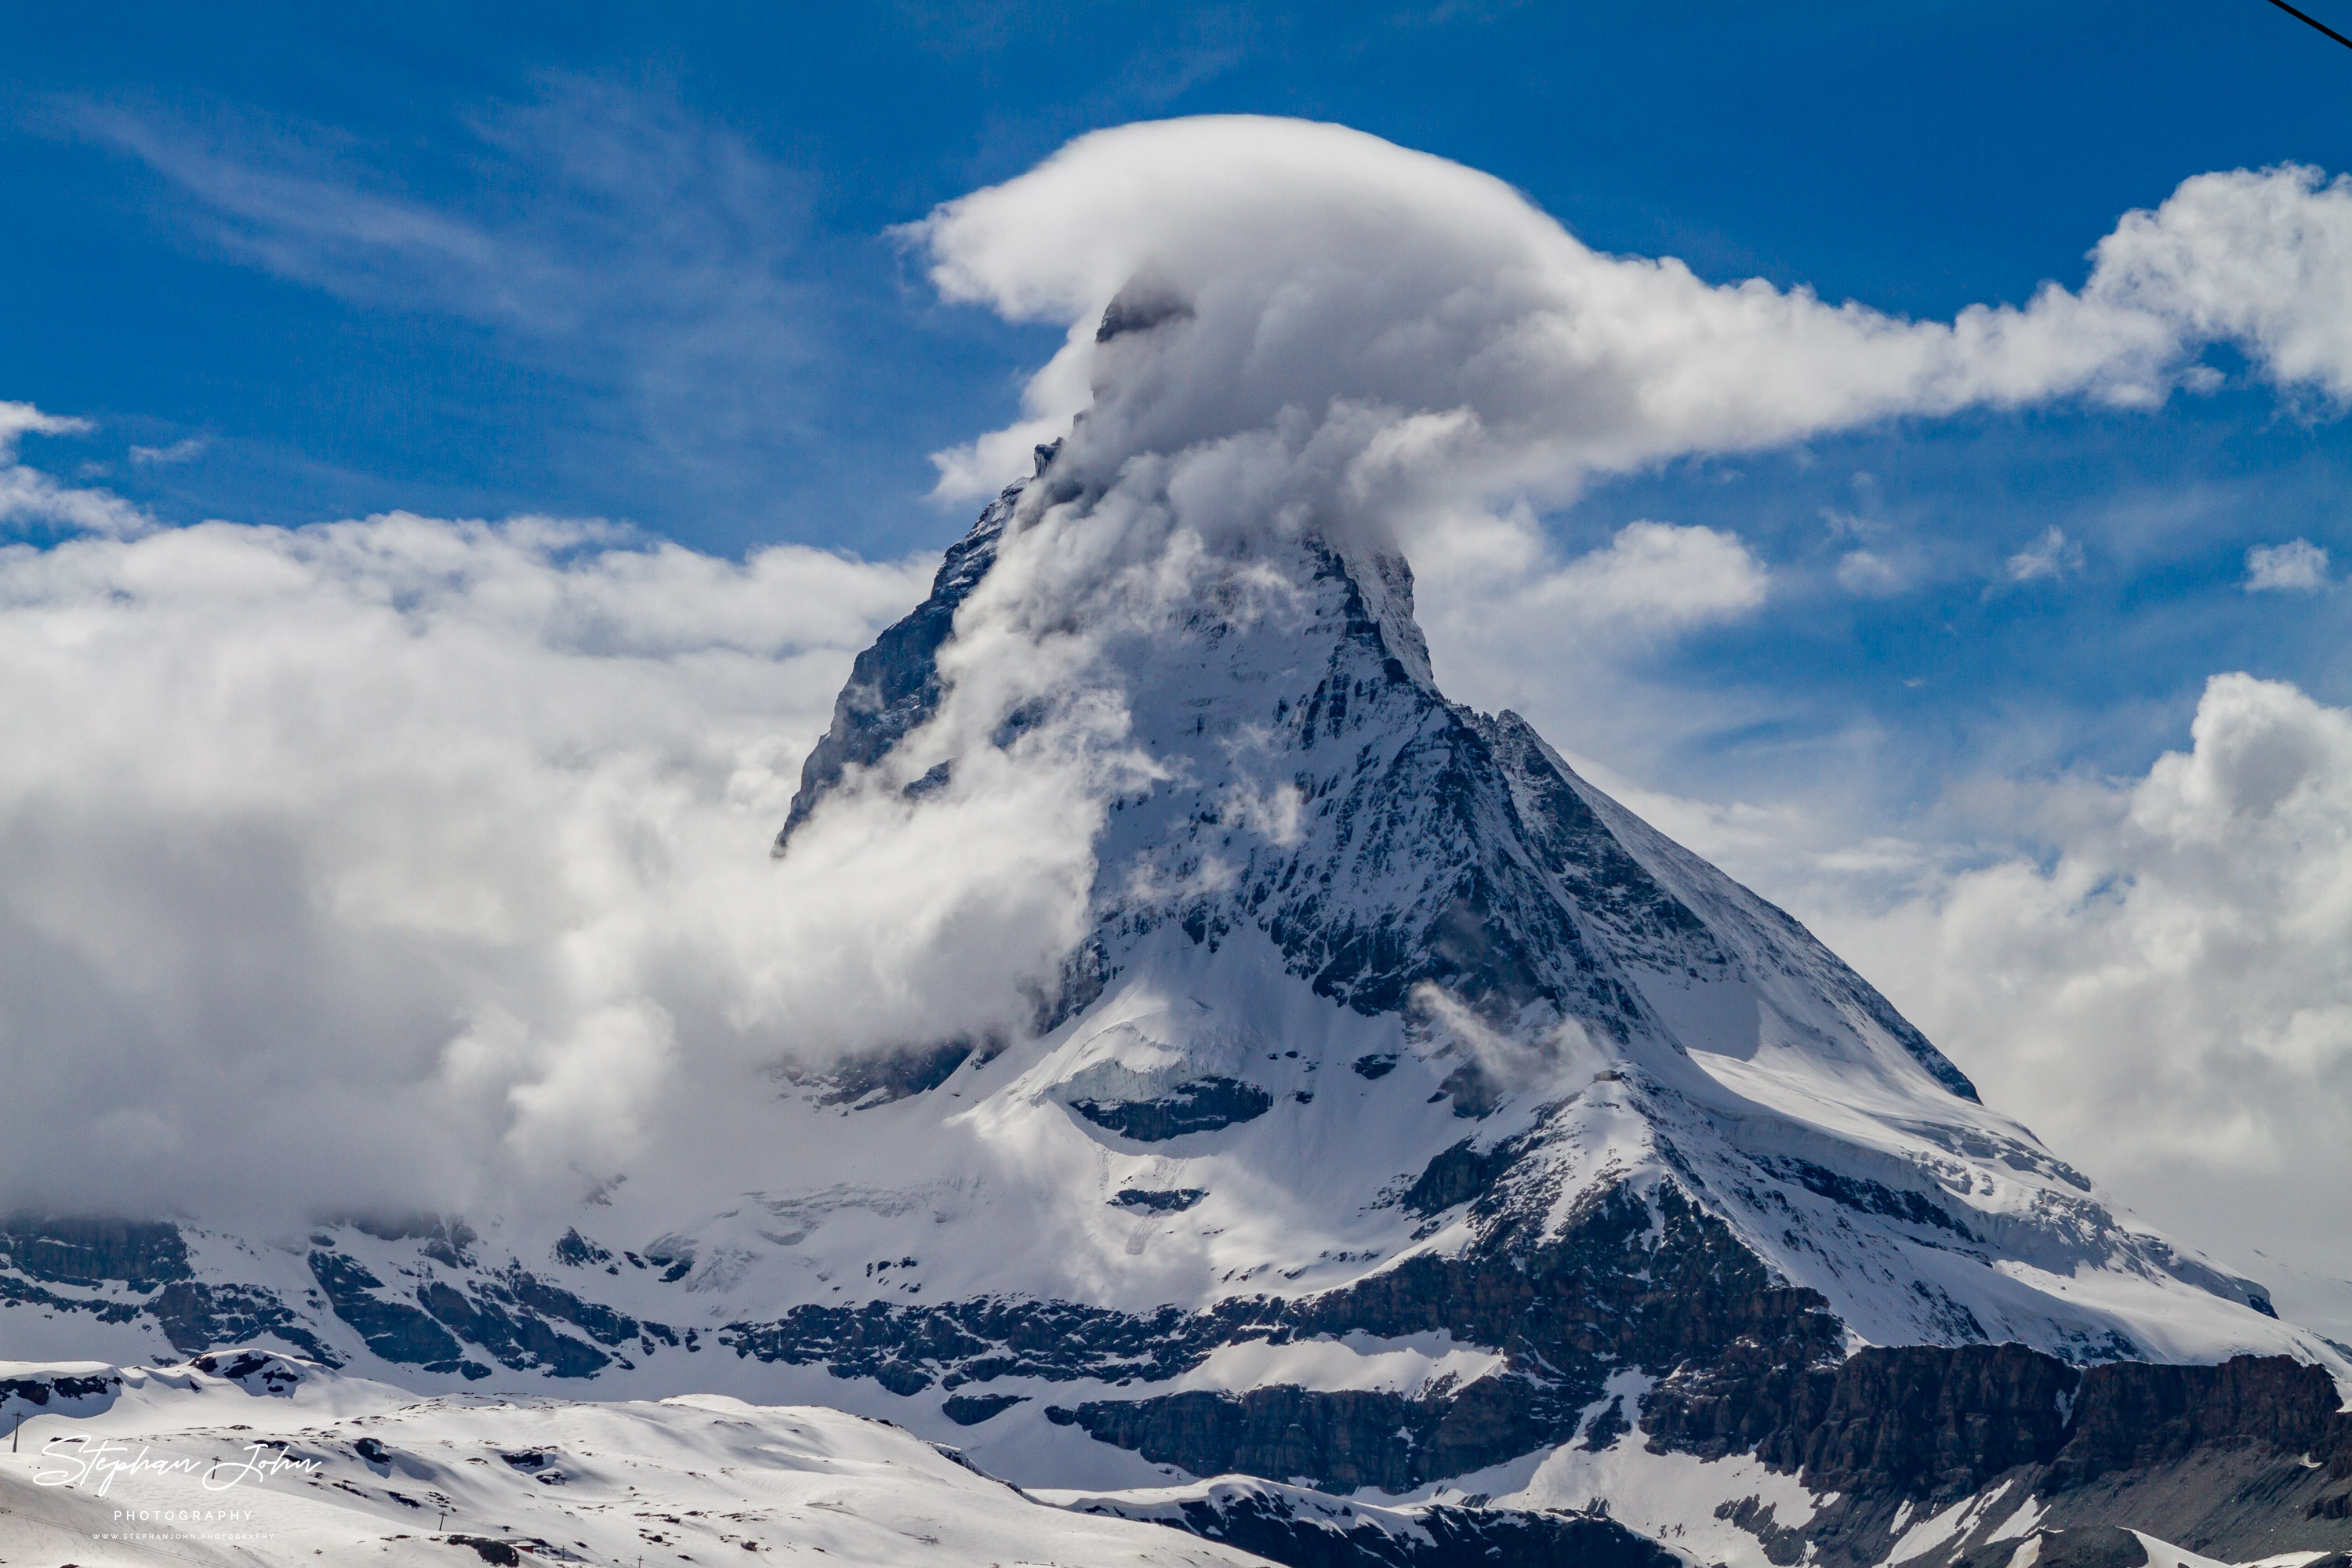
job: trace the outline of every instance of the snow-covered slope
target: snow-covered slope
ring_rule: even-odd
[[[0,1383],[61,1373],[105,1382],[105,1394],[76,1402],[79,1415],[43,1414],[26,1423],[16,1452],[0,1451],[0,1562],[100,1565],[343,1563],[740,1562],[769,1554],[880,1568],[1064,1563],[1143,1568],[1242,1568],[1265,1560],[1157,1525],[1054,1509],[975,1472],[952,1455],[887,1425],[820,1407],[761,1407],[717,1394],[627,1405],[460,1394],[431,1399],[265,1352],[228,1352],[164,1368],[0,1366]]]
[[[1058,592],[1088,524],[1050,452],[950,552],[930,599],[861,658],[777,845],[788,856],[857,802],[946,800],[998,761],[1081,734],[1118,751],[1086,805],[1100,816],[1084,932],[1025,1021],[776,1075],[768,1178],[693,1207],[608,1184],[558,1229],[478,1215],[324,1223],[298,1236],[240,1237],[195,1224],[0,1223],[0,1341],[13,1355],[136,1361],[261,1340],[417,1391],[654,1396],[713,1392],[882,1415],[1022,1485],[1121,1490],[1234,1472],[1408,1498],[1516,1464],[1532,1487],[1572,1438],[1638,1423],[1646,1445],[1711,1465],[1802,1429],[1857,1346],[2015,1343],[2071,1364],[2284,1355],[2347,1373],[2329,1344],[2273,1316],[2263,1292],[2138,1226],[2002,1110],[1796,921],[1663,837],[1580,777],[1520,720],[1454,706],[1434,684],[1401,558],[1294,526],[1182,542]],[[987,651],[1034,649],[1070,627],[1040,685]]]

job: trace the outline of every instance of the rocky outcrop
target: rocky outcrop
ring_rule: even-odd
[[[1364,1510],[1292,1489],[1277,1490],[1221,1487],[1175,1505],[1127,1514],[1181,1528],[1294,1568],[1681,1568],[1681,1558],[1602,1515],[1435,1506],[1403,1510]],[[1108,1503],[1092,1503],[1084,1511],[1105,1513],[1122,1511]]]
[[[134,1290],[152,1289],[163,1283],[192,1278],[187,1248],[177,1226],[168,1222],[145,1222],[100,1217],[46,1217],[20,1215],[0,1222],[0,1267],[11,1266],[34,1279],[84,1287],[121,1280]]]
[[[1505,1370],[1465,1384],[1445,1384],[1417,1395],[1276,1385],[1234,1394],[1198,1391],[1136,1399],[1104,1399],[1049,1409],[1048,1416],[1150,1459],[1202,1475],[1240,1473],[1306,1479],[1319,1489],[1345,1494],[1367,1486],[1395,1492],[1570,1439],[1612,1372],[1627,1366],[1714,1369],[1738,1355],[1774,1359],[1801,1373],[1835,1357],[1841,1332],[1811,1292],[1782,1289],[1720,1224],[1667,1185],[1649,1203],[1624,1188],[1613,1189],[1550,1240],[1518,1247],[1498,1244],[1454,1258],[1420,1257],[1345,1289],[1290,1302],[1260,1299],[1225,1303],[1187,1324],[1192,1364],[1216,1344],[1241,1338],[1448,1333],[1460,1342],[1504,1347]]]
[[[36,1410],[77,1415],[91,1414],[110,1405],[121,1390],[122,1379],[120,1373],[110,1369],[88,1373],[43,1370],[25,1376],[0,1377],[0,1408],[19,1416]]]
[[[1074,1100],[1069,1108],[1090,1121],[1138,1142],[1161,1142],[1195,1132],[1214,1131],[1244,1122],[1265,1114],[1273,1106],[1273,1097],[1260,1087],[1213,1075],[1179,1085],[1167,1095],[1147,1100],[1099,1102],[1089,1100]]]
[[[1778,1468],[1797,1470],[1814,1490],[1931,1500],[1964,1496],[2020,1468],[2035,1468],[2047,1489],[2077,1489],[2113,1472],[2147,1472],[2218,1447],[2258,1447],[2280,1454],[2315,1456],[2352,1474],[2352,1417],[2339,1412],[2339,1392],[2325,1370],[2284,1357],[2241,1357],[2204,1367],[2124,1362],[2083,1369],[2022,1346],[1864,1348],[1834,1368],[1791,1377],[1767,1375],[1743,1407],[1749,1418],[1729,1439]],[[1653,1448],[1733,1452],[1707,1402],[1692,1398],[1671,1380],[1652,1395],[1643,1420]],[[1779,1417],[1758,1430],[1757,1417]]]
[[[2068,1530],[2036,1531],[2031,1539],[2033,1568],[2143,1568],[2150,1560],[2145,1544],[2131,1531],[2113,1525],[2089,1525]],[[2006,1568],[2028,1544],[2012,1539],[1988,1543],[1958,1559],[1955,1568]]]
[[[2200,1448],[2217,1445],[2257,1445],[2278,1452],[2322,1457],[2334,1476],[2352,1476],[2352,1420],[2338,1411],[2341,1401],[2334,1382],[2323,1369],[2280,1357],[2241,1356],[2211,1367],[2131,1363],[2095,1367],[2084,1373],[2063,1446],[2052,1462],[2052,1483],[2063,1487],[2084,1485],[2112,1472],[2145,1470],[2182,1460]]]
[[[2021,1346],[1865,1348],[1837,1365],[1792,1375],[1761,1357],[1733,1357],[1702,1375],[1669,1380],[1652,1394],[1642,1416],[1650,1447],[1717,1454],[1751,1449],[1772,1468],[1796,1471],[1810,1490],[1837,1499],[1801,1533],[1760,1531],[1778,1561],[1806,1552],[1823,1561],[1861,1564],[1883,1561],[1906,1524],[1979,1498],[2009,1500],[1971,1510],[1943,1542],[1917,1555],[1924,1565],[1977,1561],[2001,1519],[2030,1500],[2084,1552],[2113,1538],[2084,1530],[2126,1525],[2230,1560],[2352,1545],[2352,1506],[2330,1512],[2333,1495],[2352,1495],[2352,1423],[2326,1371],[2284,1357],[2240,1357],[2211,1366],[2117,1363],[2081,1368]],[[2018,1542],[1999,1542],[2000,1568]]]
[[[255,1285],[201,1282],[194,1278],[186,1240],[175,1223],[101,1217],[46,1217],[19,1215],[0,1223],[0,1306],[36,1308],[55,1313],[85,1314],[103,1324],[151,1323],[169,1344],[184,1354],[271,1336],[331,1367],[342,1364],[301,1314],[269,1289]]]

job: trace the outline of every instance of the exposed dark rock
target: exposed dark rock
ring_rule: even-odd
[[[783,1078],[798,1086],[813,1089],[817,1103],[826,1107],[848,1106],[854,1109],[870,1109],[924,1093],[943,1084],[978,1048],[978,1043],[968,1037],[927,1046],[904,1047],[846,1058],[820,1072],[792,1066],[782,1069]]]
[[[999,496],[971,531],[949,548],[926,602],[880,635],[876,643],[856,658],[849,679],[837,699],[832,723],[803,765],[803,776],[774,847],[780,855],[821,798],[854,767],[871,767],[935,711],[942,692],[935,656],[951,630],[955,612],[994,560],[998,540],[1012,513],[1018,486]]]
[[[1141,1519],[1184,1530],[1295,1568],[1680,1568],[1680,1560],[1658,1544],[1601,1515],[1435,1506],[1402,1510],[1370,1509],[1303,1489],[1235,1486],[1228,1482],[1173,1505],[1124,1508],[1108,1499],[1087,1504],[1084,1511]]]
[[[1612,1398],[1608,1405],[1596,1415],[1586,1429],[1579,1446],[1586,1450],[1605,1451],[1633,1428],[1625,1415],[1623,1398],[1620,1396]]]
[[[343,1363],[307,1325],[306,1321],[272,1292],[258,1287],[227,1284],[208,1285],[184,1280],[165,1285],[145,1306],[175,1350],[190,1354],[221,1345],[239,1345],[271,1336],[333,1369]]]
[[[1195,1390],[1146,1400],[1087,1402],[1062,1415],[1097,1439],[1202,1475],[1240,1473],[1275,1478],[1313,1477],[1318,1489],[1342,1494],[1368,1486],[1392,1492],[1407,1490],[1416,1482],[1418,1432],[1433,1425],[1428,1407],[1391,1393],[1360,1391],[1317,1392],[1281,1384],[1236,1394]]]
[[[646,1327],[658,1331],[667,1338],[669,1331],[658,1325],[643,1325],[629,1316],[544,1282],[517,1268],[483,1285],[484,1289],[502,1294],[518,1305],[577,1326],[602,1343],[612,1347],[638,1337]]]
[[[6,1273],[0,1273],[0,1305],[34,1305],[52,1311],[88,1312],[100,1322],[123,1323],[133,1321],[146,1307],[140,1301],[68,1297]]]
[[[1139,1142],[1159,1142],[1245,1122],[1265,1113],[1273,1105],[1273,1097],[1261,1088],[1232,1079],[1210,1076],[1179,1085],[1167,1095],[1151,1100],[1103,1102],[1087,1100],[1073,1101],[1070,1108],[1088,1121]]]
[[[1934,1199],[1915,1191],[1892,1189],[1877,1182],[1836,1172],[1794,1157],[1769,1157],[1759,1161],[1773,1173],[1850,1208],[1944,1230],[1969,1241],[1976,1239],[1967,1227]]]
[[[29,1305],[54,1311],[88,1313],[100,1322],[131,1323],[145,1316],[184,1354],[271,1336],[331,1367],[342,1363],[273,1291],[257,1286],[198,1284],[192,1277],[184,1242],[176,1226],[167,1222],[26,1220],[19,1215],[0,1231],[0,1260],[19,1271],[72,1288],[90,1288],[116,1280],[148,1295],[142,1300],[63,1295],[10,1273],[0,1273],[0,1303]]]
[[[1801,1408],[1796,1420],[1807,1429],[1796,1441],[1767,1439],[1759,1450],[1768,1464],[1800,1468],[1809,1487],[1909,1497],[1972,1491],[2014,1466],[2047,1463],[2057,1455],[2065,1436],[2065,1406],[2084,1374],[2054,1358],[2014,1345],[1864,1349],[1825,1377],[1816,1371],[1806,1382],[1807,1403],[1828,1388],[1817,1413]]]
[[[1423,1215],[1433,1215],[1484,1194],[1509,1165],[1514,1155],[1506,1149],[1482,1152],[1475,1149],[1472,1140],[1465,1139],[1436,1155],[1400,1201],[1406,1211]]]
[[[947,1398],[942,1406],[942,1413],[956,1425],[968,1426],[983,1423],[1004,1411],[1027,1401],[1028,1396],[1012,1394],[957,1395]]]
[[[583,1237],[575,1228],[568,1228],[553,1247],[553,1256],[557,1261],[570,1267],[583,1268],[611,1264],[614,1256],[611,1252]]]
[[[1238,1396],[1204,1393],[1089,1401],[1057,1415],[1095,1436],[1202,1476],[1233,1472],[1304,1478],[1327,1489],[1375,1485],[1392,1490],[1468,1471],[1568,1437],[1612,1371],[1623,1365],[1712,1369],[1743,1351],[1799,1370],[1830,1364],[1841,1347],[1839,1326],[1812,1292],[1781,1289],[1727,1228],[1666,1186],[1652,1206],[1621,1187],[1591,1203],[1555,1240],[1521,1248],[1478,1250],[1450,1258],[1418,1257],[1344,1289],[1293,1301],[1245,1299],[1171,1321],[1156,1355],[1131,1374],[1149,1381],[1181,1374],[1218,1344],[1244,1338],[1449,1331],[1460,1342],[1505,1347],[1508,1364],[1503,1373],[1433,1389],[1422,1397],[1270,1386]],[[958,1367],[963,1376],[1002,1375],[976,1356]]]
[[[2213,1367],[2126,1363],[2093,1367],[2084,1373],[2064,1448],[2055,1458],[2052,1478],[2054,1485],[2078,1485],[2110,1471],[2143,1469],[2183,1458],[2199,1447],[2221,1443],[2259,1443],[2286,1453],[2352,1454],[2352,1424],[2338,1415],[2339,1399],[2333,1380],[2323,1369],[2282,1357],[2239,1356]]]
[[[278,1355],[247,1350],[227,1357],[205,1355],[194,1358],[192,1363],[197,1370],[246,1384],[250,1389],[271,1394],[286,1394],[304,1380],[302,1370]]]
[[[0,1222],[0,1263],[11,1265],[33,1279],[88,1287],[119,1279],[137,1290],[151,1289],[163,1283],[193,1278],[185,1244],[175,1224],[105,1218],[45,1217],[20,1214]]]
[[[1120,1191],[1111,1201],[1117,1205],[1142,1209],[1156,1213],[1181,1212],[1195,1206],[1207,1196],[1206,1189],[1193,1188],[1160,1190],[1129,1188]]]
[[[839,1377],[878,1376],[892,1363],[934,1370],[947,1389],[1004,1376],[1039,1377],[1056,1381],[1173,1378],[1201,1363],[1224,1335],[1218,1321],[1172,1307],[1140,1315],[1066,1302],[995,1297],[924,1307],[878,1301],[839,1307],[803,1304],[771,1323],[730,1323],[719,1331],[719,1341],[744,1356],[794,1364],[823,1364]]]
[[[442,1281],[434,1281],[418,1288],[417,1299],[433,1318],[484,1350],[502,1364],[517,1370],[542,1370],[555,1377],[592,1376],[610,1363],[610,1357],[593,1346],[554,1331],[535,1311],[514,1310],[518,1303],[502,1304],[482,1294],[468,1295]]]
[[[1370,1054],[1360,1058],[1350,1064],[1352,1070],[1366,1079],[1378,1079],[1393,1070],[1398,1059],[1392,1055]]]
[[[2138,1538],[2128,1530],[2112,1525],[2092,1525],[2063,1530],[2036,1531],[2031,1538],[2035,1543],[2034,1568],[2141,1568],[2149,1562],[2147,1552]],[[1958,1560],[1957,1568],[2005,1568],[2025,1543],[2021,1539],[1990,1542]]]
[[[1190,319],[1193,313],[1191,304],[1164,286],[1136,279],[1122,289],[1106,310],[1096,334],[1097,343],[1107,343],[1119,337],[1147,331],[1171,321]]]
[[[505,1542],[465,1534],[452,1534],[442,1538],[451,1544],[473,1548],[482,1562],[502,1568],[513,1568],[520,1563],[521,1559],[515,1546]]]
[[[0,1401],[11,1400],[38,1407],[45,1407],[54,1399],[72,1401],[104,1396],[115,1391],[121,1382],[118,1374],[108,1373],[92,1374],[43,1374],[14,1378],[0,1378]]]
[[[313,1249],[308,1262],[337,1316],[357,1330],[372,1352],[388,1361],[424,1367],[427,1371],[455,1373],[472,1363],[463,1362],[460,1344],[437,1322],[420,1308],[376,1294],[383,1286],[363,1265],[340,1254]]]
[[[471,1249],[479,1237],[461,1220],[426,1213],[404,1215],[352,1215],[334,1221],[384,1241],[417,1240],[423,1243],[420,1252],[451,1268],[470,1268],[476,1261]],[[331,1247],[331,1237],[314,1237],[314,1245]]]

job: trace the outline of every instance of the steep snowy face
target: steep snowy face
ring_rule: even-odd
[[[1448,703],[1437,690],[1412,610],[1410,568],[1393,552],[1340,551],[1313,532],[1275,533],[1213,554],[1188,552],[1182,600],[1110,633],[1088,672],[1113,684],[1139,786],[1116,795],[1097,847],[1093,932],[1073,978],[1116,974],[1153,934],[1171,926],[1213,952],[1237,932],[1262,933],[1315,993],[1364,1016],[1399,1015],[1442,1034],[1507,1040],[1546,1055],[1576,1047],[1638,1058],[1692,1047],[1747,1057],[1769,1014],[1795,1010],[1840,1065],[1976,1099],[1968,1079],[1874,991],[1788,918],[1647,829],[1572,773],[1516,714],[1490,718]],[[939,654],[1031,497],[1019,486],[1000,498],[943,565],[931,598],[861,657],[829,732],[810,760],[778,853],[832,791],[877,778],[914,798],[953,776],[952,754],[890,776],[892,752],[936,717],[945,690]],[[1497,1063],[1465,1060],[1465,1094],[1492,1093]]]
[[[2016,1340],[2078,1358],[2199,1355],[2281,1343],[2261,1293],[2119,1217],[2021,1125],[1980,1105],[1966,1076],[1798,922],[1654,831],[1576,773],[1516,715],[1483,716],[1444,700],[1412,616],[1411,571],[1395,553],[1277,526],[1213,543],[1167,531],[1145,609],[1106,615],[1082,664],[1060,664],[1121,716],[1109,731],[1129,762],[1103,805],[1087,937],[1041,998],[1037,1044],[1013,1052],[1014,1097],[1055,1104],[1109,1152],[1150,1151],[1158,1174],[1147,1196],[1180,1211],[1248,1170],[1269,1207],[1304,1204],[1307,1177],[1247,1155],[1252,1122],[1315,1095],[1288,1066],[1321,1008],[1360,1020],[1361,1058],[1308,1061],[1376,1080],[1409,1064],[1414,1098],[1444,1102],[1456,1132],[1433,1149],[1430,1127],[1364,1118],[1368,1146],[1327,1158],[1317,1201],[1423,1220],[1404,1248],[1474,1252],[1556,1235],[1595,1205],[1629,1193],[1654,1209],[1662,1187],[1732,1234],[1771,1279],[1811,1289],[1849,1336],[1880,1344]],[[1037,478],[1002,495],[944,565],[931,598],[863,658],[805,773],[779,854],[838,791],[888,789],[916,800],[954,778],[961,760],[933,734],[954,695],[958,628],[1002,613],[982,595],[1000,561],[1030,584],[1049,576],[1018,559],[1028,527],[1065,556],[1087,521],[1045,448]],[[1052,717],[1034,695],[954,734],[998,746]],[[895,1089],[852,1070],[843,1086],[877,1105]]]

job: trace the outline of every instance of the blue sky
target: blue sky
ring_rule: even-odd
[[[1503,176],[1601,249],[1680,257],[1715,281],[1753,275],[1923,317],[2081,279],[2089,245],[2194,173],[2291,160],[2352,167],[2340,105],[2352,55],[2254,0],[2189,5],[1706,5],[570,7],[239,7],[231,20],[147,6],[40,7],[13,26],[0,166],[0,284],[18,307],[0,346],[0,395],[98,421],[94,436],[29,441],[27,461],[114,489],[169,518],[293,523],[404,507],[441,515],[599,514],[721,553],[785,539],[882,556],[939,545],[964,519],[925,500],[931,451],[1002,422],[1052,337],[939,302],[887,230],[957,194],[1016,174],[1077,132],[1142,118],[1242,110],[1336,120]],[[2238,385],[2148,415],[2070,407],[1896,425],[1738,463],[1689,462],[1599,488],[1550,523],[1568,544],[1596,542],[1634,516],[1734,527],[1775,566],[1833,561],[1839,516],[1937,562],[1921,591],[1882,601],[1828,593],[1659,653],[1663,680],[1769,687],[1769,714],[1626,763],[1704,793],[1790,767],[1801,779],[1864,728],[1889,799],[1921,804],[1963,753],[2023,749],[2025,766],[2136,769],[2179,737],[2202,678],[2222,665],[2291,678],[2332,701],[2350,697],[2334,611],[2308,596],[2239,593],[2249,546],[2301,537],[2341,552],[2345,431],[2330,412]],[[2063,580],[1988,593],[2006,561],[2055,524],[2083,553]],[[190,456],[132,463],[131,445]]]

